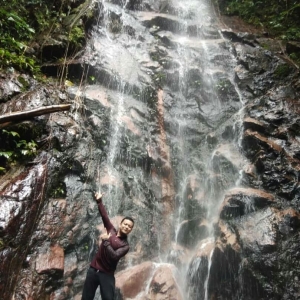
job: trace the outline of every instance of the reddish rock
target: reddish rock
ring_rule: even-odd
[[[278,220],[278,224],[276,224],[276,225],[281,233],[285,235],[292,234],[297,231],[300,227],[300,213],[292,208],[287,208],[287,209],[280,211],[273,210],[276,214],[276,218],[274,218],[274,220]]]
[[[246,129],[250,129],[254,131],[266,132],[265,131],[265,124],[257,120],[250,117],[246,117],[244,120],[244,128]]]
[[[136,126],[130,117],[126,116],[122,116],[120,119],[121,122],[126,126],[128,130],[132,132],[134,135],[141,136],[141,132],[140,131]]]
[[[218,228],[220,232],[219,236],[216,242],[216,248],[217,246],[220,250],[224,251],[228,244],[231,248],[237,252],[239,252],[241,249],[240,245],[238,242],[237,237],[235,233],[232,229],[228,224],[221,220],[220,220],[218,224]]]
[[[255,165],[251,164],[247,164],[249,165],[246,165],[243,169],[244,174],[251,177],[255,177],[256,175],[256,169]]]
[[[214,240],[212,238],[208,238],[206,239],[201,241],[197,247],[197,251],[195,257],[200,257],[204,256],[208,258],[209,258],[211,253],[213,250],[215,246]]]
[[[96,86],[92,86],[94,85],[87,87],[85,91],[85,97],[89,98],[92,100],[99,102],[103,107],[108,108],[112,106],[113,105],[109,102],[107,93]]]
[[[154,264],[151,262],[145,262],[139,265],[138,265],[116,274],[116,288],[118,288],[124,298],[134,298],[147,287],[147,283],[154,268]]]
[[[177,270],[174,265],[167,264],[163,264],[158,267],[155,271],[149,287],[149,291],[147,295],[147,299],[156,300],[182,300],[184,299],[179,288],[176,274]]]
[[[110,173],[107,167],[103,171],[104,174],[99,178],[97,178],[97,182],[98,180],[101,186],[111,185],[122,189],[123,187],[122,183],[120,178],[116,177],[116,174],[112,175]]]
[[[58,245],[54,245],[49,248],[47,252],[39,255],[36,262],[36,269],[37,273],[45,273],[50,272],[54,270],[57,271],[63,271],[64,269],[64,250]]]
[[[67,218],[66,220],[67,201],[64,199],[54,199],[49,202],[47,209],[44,216],[43,216],[41,224],[43,225],[43,228],[46,232],[50,239],[52,239],[56,238],[62,234],[65,229]]]
[[[272,194],[265,192],[262,190],[250,188],[233,188],[226,194],[226,198],[227,196],[229,197],[240,194],[240,195],[249,196],[255,197],[264,198],[269,201],[274,201],[274,197]]]
[[[167,141],[167,137],[165,127],[164,117],[165,112],[164,105],[164,91],[160,89],[157,93],[157,108],[158,116],[159,138],[159,151],[161,159],[161,172],[162,176],[161,181],[161,189],[162,211],[163,218],[164,222],[161,227],[163,229],[160,233],[160,242],[162,246],[162,251],[167,252],[171,243],[171,238],[169,233],[172,231],[171,226],[172,222],[171,218],[174,211],[174,198],[175,192],[173,171],[171,166],[170,157],[170,150]]]
[[[245,147],[247,147],[247,145],[256,145],[257,148],[261,143],[265,149],[269,149],[271,151],[273,150],[279,153],[283,150],[282,146],[278,144],[274,141],[266,137],[255,131],[252,131],[249,129],[245,131],[244,136]]]

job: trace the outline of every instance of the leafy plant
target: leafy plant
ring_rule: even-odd
[[[15,131],[8,131],[3,129],[0,135],[0,142],[1,146],[0,151],[0,172],[3,173],[12,165],[18,162],[29,159],[33,157],[37,154],[37,144],[32,140],[27,141],[26,139],[21,139],[20,134]]]
[[[13,68],[23,72],[29,73],[38,79],[42,78],[40,75],[40,67],[43,58],[39,56],[38,50],[31,48],[37,41],[39,45],[41,37],[62,36],[67,38],[64,41],[66,49],[68,49],[68,55],[72,55],[83,45],[85,36],[84,27],[84,23],[80,20],[84,14],[82,9],[77,11],[70,6],[70,1],[27,0],[14,0],[6,1],[0,0],[1,4],[0,11],[0,69]],[[68,22],[73,11],[72,23]]]
[[[66,196],[66,187],[64,182],[59,182],[56,187],[52,190],[51,195],[51,197],[55,198],[64,197]]]
[[[286,64],[281,64],[283,65],[279,65],[274,72],[274,76],[279,79],[282,79],[286,77],[290,74],[291,70],[290,66]]]
[[[73,26],[69,34],[69,39],[73,44],[77,46],[81,46],[83,42],[85,35],[83,29],[77,26],[74,27]]]
[[[34,72],[36,71],[35,60],[25,55],[25,51],[27,47],[25,42],[30,40],[35,32],[35,30],[31,27],[29,25],[26,20],[15,13],[1,8],[0,11],[0,53],[1,63],[0,67],[2,68],[12,66],[20,70],[25,70],[29,71]]]
[[[246,21],[259,27],[267,29],[269,33],[287,40],[300,40],[300,22],[299,18],[300,10],[300,5],[299,1],[285,1],[271,0],[267,1],[247,0],[240,1],[236,0],[216,0],[217,3],[222,13],[229,15],[238,15]]]
[[[30,141],[28,142],[25,140],[21,140],[16,144],[17,146],[17,148],[19,148],[22,155],[27,157],[31,157],[36,155],[37,149],[37,145],[34,141]]]

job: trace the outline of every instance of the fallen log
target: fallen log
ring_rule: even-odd
[[[0,116],[0,124],[26,120],[26,119],[51,113],[61,111],[66,111],[70,109],[71,105],[72,104],[63,104],[61,105],[56,105],[40,107],[38,108],[26,111],[18,111],[7,114]]]

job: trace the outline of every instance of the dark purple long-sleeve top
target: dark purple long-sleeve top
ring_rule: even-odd
[[[102,242],[96,254],[91,263],[91,267],[92,267],[102,272],[114,275],[118,262],[122,257],[126,255],[129,250],[129,245],[127,241],[127,237],[117,237],[117,231],[111,222],[108,216],[105,208],[101,200],[98,203],[98,208],[104,224],[104,226],[109,234],[110,233],[111,235],[109,239]]]

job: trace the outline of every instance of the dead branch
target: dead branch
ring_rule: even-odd
[[[30,118],[47,114],[60,111],[66,111],[70,109],[71,105],[69,104],[64,104],[60,105],[56,105],[40,107],[32,110],[24,111],[20,111],[14,112],[0,116],[0,124],[7,123],[9,123],[17,121],[22,121]]]

